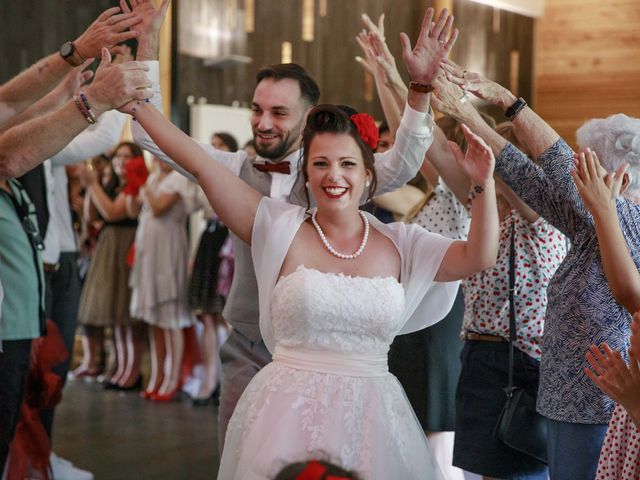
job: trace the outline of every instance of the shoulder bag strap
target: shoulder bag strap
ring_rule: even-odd
[[[509,390],[513,387],[514,367],[514,346],[517,336],[515,317],[515,302],[514,298],[515,294],[515,217],[511,227],[511,234],[509,256],[509,281],[508,286],[509,290],[509,378],[508,388]]]

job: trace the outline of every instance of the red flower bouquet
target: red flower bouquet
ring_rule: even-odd
[[[144,185],[148,177],[148,172],[143,156],[137,156],[130,160],[125,166],[125,174],[126,184],[123,190],[125,195],[137,196],[141,187]]]
[[[375,150],[377,146],[379,138],[378,129],[372,116],[365,113],[358,113],[350,116],[350,119],[355,126],[360,136],[367,145],[369,145],[372,150]]]

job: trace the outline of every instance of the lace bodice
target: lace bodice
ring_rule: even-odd
[[[276,343],[286,347],[301,347],[351,353],[386,353],[392,340],[401,327],[401,317],[404,307],[404,289],[393,277],[354,277],[341,274],[328,273],[300,266],[294,272],[280,279],[272,292],[271,315]]]

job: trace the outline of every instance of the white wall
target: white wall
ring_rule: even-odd
[[[201,142],[209,143],[213,132],[224,132],[232,134],[238,142],[239,148],[242,149],[245,143],[252,138],[250,123],[250,109],[222,105],[202,104],[191,104],[190,109],[190,135],[195,139]],[[190,223],[190,251],[192,259],[195,254],[201,233],[205,225],[204,219],[201,211],[191,214]]]

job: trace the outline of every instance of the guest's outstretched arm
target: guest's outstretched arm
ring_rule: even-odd
[[[26,109],[50,92],[72,68],[57,52],[42,59],[0,87],[0,125]],[[137,33],[128,29],[141,21],[131,13],[121,13],[120,7],[111,7],[104,12],[72,43],[82,59],[99,58],[103,47],[111,48],[118,43],[136,37]]]
[[[17,177],[30,170],[46,159],[51,157],[64,148],[71,140],[88,126],[87,121],[72,99],[57,110],[15,126],[0,134],[0,177],[7,178]],[[101,64],[96,72],[96,77],[92,83],[84,89],[87,100],[95,117],[99,117],[105,112],[128,102],[133,99],[147,99],[151,94],[147,87],[149,82],[145,74],[147,67],[137,62],[128,62],[118,65],[112,65],[110,53],[105,47]]]
[[[592,219],[583,205],[570,175],[570,171],[573,165],[573,152],[564,142],[558,141],[550,146],[539,158],[539,164],[534,162],[486,124],[472,104],[466,100],[461,89],[453,83],[441,77],[434,82],[435,88],[433,99],[434,107],[466,124],[488,144],[496,156],[496,172],[518,196],[532,209],[571,239],[575,233],[592,224]]]
[[[126,113],[131,113],[163,152],[195,178],[203,189],[210,203],[225,224],[246,243],[250,244],[255,215],[262,196],[228,169],[211,158],[200,145],[172,124],[153,106],[145,102],[132,102],[121,109]]]
[[[595,152],[589,150],[579,153],[576,169],[572,172],[572,176],[585,205],[593,216],[604,271],[614,298],[630,312],[636,312],[640,310],[640,275],[634,262],[629,252],[627,243],[620,227],[616,206],[616,198],[618,197],[628,164],[623,164],[618,171],[608,175],[601,166]]]
[[[82,65],[75,68],[69,72],[62,82],[59,83],[52,91],[23,111],[13,116],[5,122],[0,125],[0,133],[5,131],[19,124],[46,114],[59,108],[76,94],[79,88],[93,77],[93,72],[87,69],[95,59],[88,59]]]
[[[498,239],[499,225],[493,176],[493,172],[495,160],[491,151],[483,140],[463,125],[463,131],[469,147],[464,155],[456,143],[450,144],[458,165],[470,179],[471,185],[470,195],[472,200],[472,218],[467,240],[453,242],[444,257],[436,277],[436,281],[449,281],[463,279],[474,273],[487,269],[495,264],[498,251]]]
[[[468,71],[448,59],[442,63],[449,79],[453,82],[486,101],[498,107],[504,112],[515,103],[518,98],[506,88],[478,73]],[[530,108],[526,105],[512,121],[518,135],[535,158],[539,157],[561,138],[556,131]]]
[[[384,39],[384,14],[381,15],[376,26],[367,15],[363,13],[362,20],[366,28],[355,37],[363,52],[364,57],[357,56],[356,60],[371,74],[375,82],[378,97],[391,133],[395,136],[407,98],[407,89],[402,80],[397,69],[394,58],[388,49]],[[402,90],[401,94],[397,95],[397,89]]]

